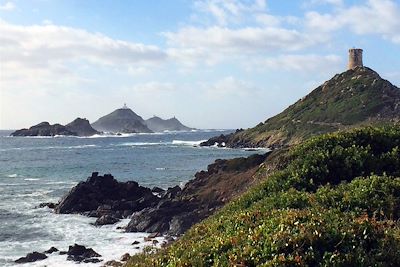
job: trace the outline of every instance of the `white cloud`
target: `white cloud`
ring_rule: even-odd
[[[304,6],[307,7],[315,5],[319,5],[328,4],[336,6],[343,6],[343,0],[309,0],[305,2]]]
[[[1,5],[0,6],[0,10],[5,11],[10,11],[14,10],[16,6],[15,5],[13,2],[6,2],[5,4]]]
[[[194,5],[196,11],[204,14],[209,15],[220,25],[224,26],[230,23],[238,23],[248,15],[257,12],[261,12],[265,11],[266,7],[266,0],[257,0],[249,2],[238,0],[204,0],[202,1],[196,1]]]
[[[251,69],[260,69],[279,70],[301,72],[310,72],[320,70],[329,70],[340,69],[340,66],[343,65],[342,58],[336,55],[330,55],[324,56],[311,54],[309,55],[280,55],[276,57],[267,58],[263,59],[258,59],[252,62],[249,62]]]
[[[324,32],[336,31],[344,28],[348,28],[353,32],[361,35],[376,34],[395,43],[400,44],[400,22],[399,17],[400,11],[400,7],[399,3],[391,0],[368,0],[366,4],[352,6],[344,8],[338,9],[332,13],[321,14],[315,11],[306,13],[306,24],[313,30]]]

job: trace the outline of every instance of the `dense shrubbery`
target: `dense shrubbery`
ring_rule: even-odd
[[[330,134],[314,138],[291,150],[289,156],[292,160],[285,169],[269,177],[265,181],[225,207],[218,213],[192,228],[178,241],[167,249],[148,254],[133,257],[130,264],[141,266],[400,266],[400,225],[397,221],[400,217],[400,177],[400,143],[400,126],[379,128],[366,128],[345,133]]]

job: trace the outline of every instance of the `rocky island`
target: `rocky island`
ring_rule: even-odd
[[[176,118],[175,117],[168,119],[165,120],[159,117],[155,116],[153,116],[153,117],[146,120],[145,122],[149,129],[150,129],[154,132],[176,131],[187,131],[194,130],[194,128],[191,128],[184,125]]]
[[[56,135],[65,136],[90,136],[96,134],[101,134],[91,127],[89,121],[86,119],[78,118],[66,125],[56,124],[52,125],[48,122],[43,122],[33,126],[28,129],[24,129],[18,130],[12,133],[11,132],[11,136],[58,136]]]

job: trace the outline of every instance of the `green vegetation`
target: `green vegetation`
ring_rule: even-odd
[[[339,133],[328,134],[313,138],[289,150],[287,157],[289,161],[285,168],[264,179],[260,184],[226,206],[214,215],[194,226],[179,240],[166,249],[154,250],[132,257],[128,266],[400,266],[400,192],[400,126],[374,128],[370,127]]]
[[[232,146],[236,144],[243,144],[246,146],[266,146],[292,144],[296,144],[312,136],[362,125],[371,125],[382,122],[387,122],[400,119],[399,111],[396,107],[400,102],[400,90],[389,82],[383,79],[375,72],[367,67],[352,69],[336,76],[317,88],[305,97],[295,103],[279,114],[252,128],[235,134],[228,143]]]

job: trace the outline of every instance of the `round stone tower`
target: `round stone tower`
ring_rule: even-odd
[[[359,66],[362,67],[363,65],[363,50],[358,48],[351,48],[353,49],[349,49],[349,56],[348,69],[354,69],[354,68]]]

